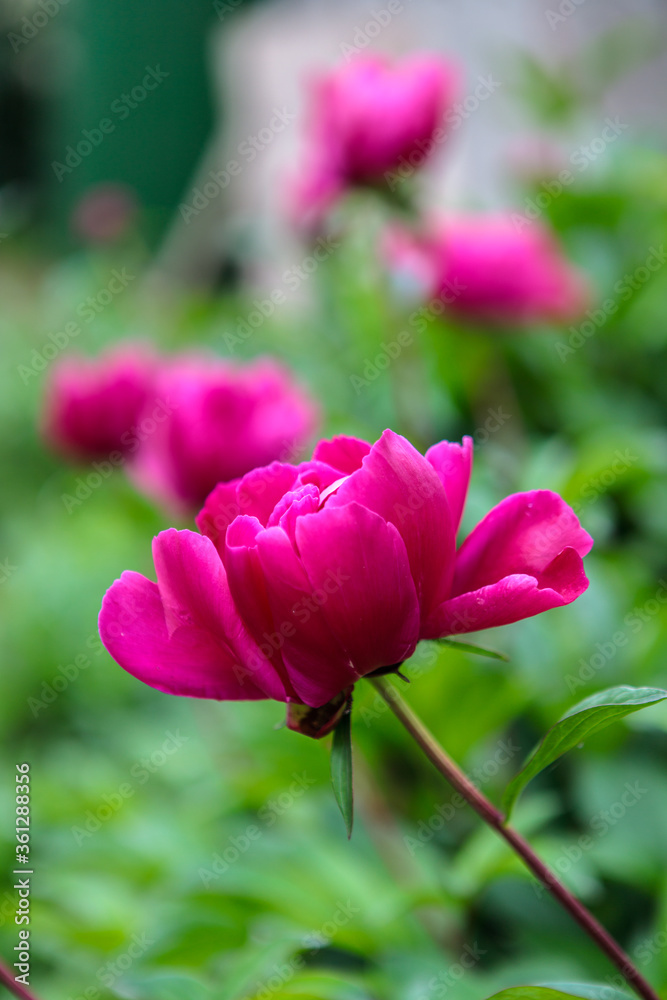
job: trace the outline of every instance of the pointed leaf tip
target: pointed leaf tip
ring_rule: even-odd
[[[505,662],[509,662],[509,658],[506,654],[491,648],[485,647],[465,641],[455,640],[448,637],[445,637],[434,640],[440,644],[455,648],[463,652],[487,657]]]
[[[334,732],[331,750],[331,777],[334,794],[345,823],[348,839],[351,839],[353,823],[353,782],[351,728],[351,706],[346,709],[336,726]]]
[[[503,807],[507,820],[517,799],[530,780],[569,750],[579,745],[614,722],[640,709],[657,703],[667,698],[667,690],[649,687],[635,688],[624,685],[601,691],[574,706],[547,732],[522,769],[508,784],[503,797]]]

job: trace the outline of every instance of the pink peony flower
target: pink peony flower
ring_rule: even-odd
[[[154,395],[163,402],[166,418],[154,420],[128,471],[133,481],[143,491],[167,506],[185,512],[198,509],[217,483],[242,476],[250,470],[279,458],[294,458],[317,428],[318,414],[316,405],[295,382],[289,372],[277,363],[267,359],[240,366],[213,357],[185,356],[164,362],[156,377]]]
[[[441,299],[452,312],[484,322],[504,324],[529,324],[543,321],[564,322],[574,320],[583,313],[590,300],[589,286],[582,273],[566,260],[552,235],[546,228],[519,215],[498,214],[473,216],[454,216],[447,219],[432,233],[422,237],[396,227],[387,237],[386,250],[390,265],[400,274],[409,274],[418,281],[426,297]]]
[[[154,362],[149,353],[140,347],[126,345],[108,351],[96,360],[73,354],[59,360],[53,367],[47,387],[41,421],[43,435],[50,444],[77,461],[88,462],[109,457],[115,451],[125,456],[134,446],[133,431],[151,392]]]
[[[413,653],[419,640],[454,635],[507,624],[574,601],[589,585],[581,561],[593,544],[570,507],[555,493],[542,490],[509,496],[491,511],[457,549],[456,536],[467,492],[472,460],[472,439],[460,445],[442,441],[422,456],[403,438],[388,429],[372,447],[362,440],[340,437],[317,444],[312,460],[295,465],[277,462],[214,488],[197,520],[201,532],[168,530],[157,535],[152,546],[158,583],[134,572],[124,572],[105,595],[99,621],[101,639],[112,656],[128,672],[158,690],[174,694],[226,700],[271,699],[317,708],[336,701],[362,676],[399,664]]]
[[[458,73],[449,62],[438,56],[425,54],[410,56],[393,65],[383,56],[375,54],[357,58],[316,81],[310,113],[310,124],[302,178],[297,187],[297,206],[299,215],[319,217],[346,188],[355,185],[375,184],[382,181],[385,174],[402,166],[412,169],[421,165],[445,134],[443,119],[458,90]]]

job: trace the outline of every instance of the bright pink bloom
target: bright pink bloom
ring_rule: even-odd
[[[134,445],[133,431],[151,392],[154,363],[148,352],[139,347],[123,346],[109,351],[95,359],[72,354],[60,359],[53,367],[47,387],[42,418],[43,435],[51,444],[77,461],[87,462],[107,458],[115,451],[125,455]]]
[[[507,214],[449,217],[433,232],[423,237],[397,228],[390,233],[387,242],[387,257],[397,271],[411,274],[419,281],[427,298],[441,298],[452,312],[486,322],[505,324],[527,324],[544,321],[564,322],[573,320],[582,314],[589,302],[590,294],[586,279],[564,256],[550,231],[538,223],[528,221],[518,213],[514,215]]]
[[[144,440],[128,472],[138,487],[165,505],[184,512],[198,509],[217,483],[242,476],[250,470],[279,458],[294,459],[317,428],[318,412],[313,401],[294,381],[290,373],[275,361],[263,359],[244,365],[236,365],[213,357],[187,356],[165,361],[156,377],[154,395],[161,412],[153,420],[148,412]]]
[[[348,186],[380,183],[386,174],[402,165],[411,170],[423,163],[443,137],[445,128],[444,115],[457,93],[459,74],[449,62],[438,56],[424,53],[408,57],[392,65],[387,58],[377,54],[357,57],[348,64],[337,68],[316,82],[310,113],[310,125],[302,180],[298,187],[297,200],[301,214],[319,216]],[[435,133],[440,127],[442,135]]]
[[[571,508],[555,492],[539,491],[512,495],[492,509],[457,550],[455,540],[467,492],[472,460],[472,440],[466,437],[462,445],[440,442],[422,456],[402,437],[387,430],[375,445],[344,436],[317,444],[312,460],[296,465],[276,463],[214,489],[197,519],[202,534],[171,529],[156,536],[153,546],[157,584],[134,572],[125,572],[105,595],[99,622],[102,640],[113,657],[130,673],[158,690],[180,695],[232,700],[269,698],[317,707],[327,704],[368,673],[400,663],[414,652],[418,640],[459,634],[510,623],[574,601],[588,586],[581,559],[593,545]]]

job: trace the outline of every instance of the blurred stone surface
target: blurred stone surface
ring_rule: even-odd
[[[399,55],[419,48],[441,52],[460,62],[464,75],[463,98],[475,105],[422,175],[422,202],[432,208],[488,208],[513,204],[513,173],[553,168],[581,145],[595,141],[609,116],[622,122],[621,144],[640,143],[647,135],[665,146],[666,127],[661,101],[667,78],[667,7],[656,0],[515,0],[500,5],[488,0],[473,0],[465,5],[446,0],[377,1],[275,0],[244,10],[236,9],[233,0],[216,0],[223,27],[211,39],[211,64],[220,105],[225,111],[225,128],[214,138],[187,190],[159,262],[158,273],[188,283],[212,285],[226,262],[253,261],[248,276],[261,289],[271,288],[285,268],[301,260],[305,251],[292,232],[287,215],[286,178],[297,169],[304,108],[311,76],[359,52],[373,49]],[[609,84],[591,95],[570,126],[547,132],[532,119],[519,92],[519,55],[523,52],[551,71],[572,60],[582,78],[608,73]],[[603,54],[588,55],[590,46],[616,26],[618,35]],[[482,81],[493,81],[486,96],[476,102],[474,94]],[[276,108],[289,122],[274,130]],[[236,176],[227,177],[231,163],[239,164]]]

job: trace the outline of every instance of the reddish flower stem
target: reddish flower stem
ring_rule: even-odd
[[[13,973],[0,961],[0,983],[4,984],[11,993],[23,1000],[37,1000],[36,996],[21,983],[16,982]]]
[[[630,958],[580,901],[576,899],[554,875],[520,834],[505,824],[505,816],[479,790],[448,755],[386,677],[372,678],[372,683],[403,725],[437,769],[466,800],[482,819],[504,839],[536,877],[567,911],[618,969],[627,981],[644,1000],[659,1000],[656,993],[633,964]]]

